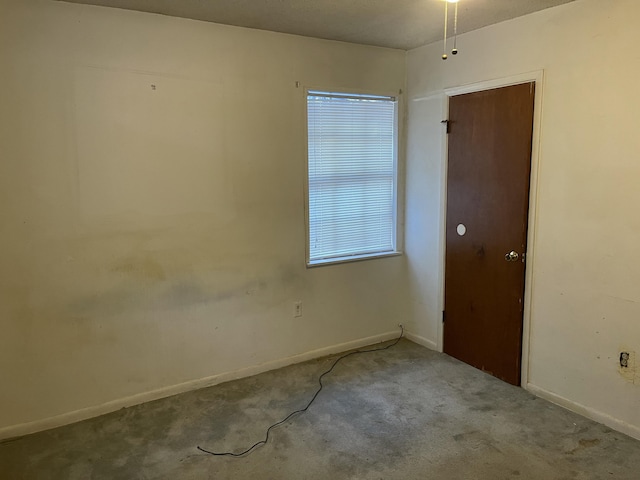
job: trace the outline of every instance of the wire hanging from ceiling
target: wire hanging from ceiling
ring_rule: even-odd
[[[452,55],[457,55],[458,52],[457,47],[457,40],[458,18],[458,3],[456,0],[455,4],[454,13],[454,43],[452,51]]]
[[[442,59],[445,60],[448,58],[447,51],[447,38],[448,16],[448,6],[449,2],[445,1],[444,25],[443,51]]]
[[[454,37],[453,42],[452,55],[458,55],[457,42],[458,20],[458,0],[445,0],[444,25],[443,48],[442,60],[448,60],[447,47],[447,37],[449,21],[449,3],[454,3],[454,14],[453,35]]]

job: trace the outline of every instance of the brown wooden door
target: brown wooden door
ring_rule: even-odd
[[[445,280],[444,352],[514,385],[520,385],[525,262],[531,157],[534,96],[534,82],[450,97],[449,114]],[[505,255],[513,251],[518,254],[517,260],[506,261]]]

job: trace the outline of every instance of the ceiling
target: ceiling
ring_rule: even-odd
[[[319,38],[407,50],[439,40],[443,36],[444,0],[62,0],[73,3],[99,5],[252,28]],[[459,34],[551,7],[567,3],[574,0],[459,0]]]

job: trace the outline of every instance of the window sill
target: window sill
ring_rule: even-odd
[[[307,261],[307,268],[310,268],[324,266],[347,263],[387,257],[401,256],[403,253],[400,251],[395,251],[391,252],[385,252],[359,255],[355,255],[318,260]]]

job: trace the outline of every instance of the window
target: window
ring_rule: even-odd
[[[312,91],[307,92],[308,150],[308,265],[350,260],[396,253],[397,100],[393,97]]]

